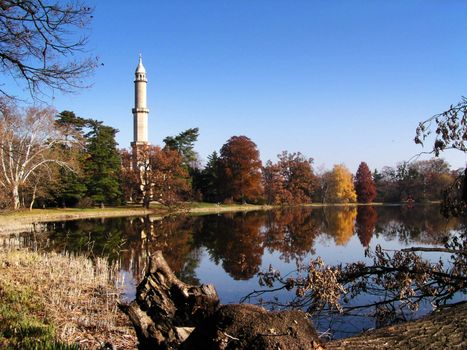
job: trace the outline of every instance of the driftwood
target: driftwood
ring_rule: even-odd
[[[217,293],[212,285],[191,286],[184,283],[178,279],[167,264],[161,252],[159,251],[153,254],[150,260],[149,269],[144,278],[137,288],[137,297],[129,306],[121,308],[128,315],[134,326],[140,343],[140,348],[147,349],[176,349],[188,336],[198,324],[218,308],[219,300]]]
[[[269,312],[260,307],[252,305],[229,305],[219,306],[219,299],[217,293],[212,285],[191,286],[180,281],[173,273],[159,250],[151,256],[149,270],[137,288],[137,298],[130,305],[121,308],[129,317],[135,327],[141,349],[181,349],[185,350],[204,349],[222,350],[235,349],[256,349],[260,350],[279,349],[322,349],[319,339],[308,316],[300,311]]]

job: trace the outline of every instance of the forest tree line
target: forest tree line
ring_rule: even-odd
[[[198,201],[217,203],[242,203],[284,205],[292,205],[309,203],[400,202],[410,201],[423,202],[441,200],[445,189],[460,175],[460,170],[452,170],[449,164],[441,158],[400,163],[396,166],[372,170],[363,160],[354,175],[342,164],[337,164],[330,170],[316,170],[312,159],[299,152],[283,151],[274,161],[270,160],[263,164],[256,144],[247,136],[232,136],[219,150],[212,153],[203,167],[194,149],[199,133],[198,128],[191,128],[175,136],[165,137],[163,147],[148,145],[138,148],[138,164],[132,162],[132,149],[119,149],[115,138],[118,131],[98,120],[82,118],[67,110],[57,114],[52,108],[33,108],[21,109],[7,99],[0,100],[0,204],[1,208],[40,207],[85,207],[111,205],[119,205],[130,202],[139,202],[147,207],[152,200],[169,207],[181,202]]]

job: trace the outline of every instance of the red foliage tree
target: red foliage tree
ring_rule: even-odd
[[[261,169],[262,165],[257,148],[255,143],[245,136],[232,136],[222,147],[220,153],[220,177],[222,186],[221,193],[224,199],[230,199],[241,202],[255,202],[259,200],[263,194],[263,190],[261,182]]]
[[[269,162],[263,170],[263,179],[267,201],[271,204],[296,204],[310,202],[313,193],[316,187],[317,181],[312,169],[312,159],[305,158],[300,152],[294,153],[290,153],[283,151],[278,157],[279,159],[276,165]]]
[[[355,183],[354,183],[357,196],[357,201],[360,203],[368,203],[373,201],[376,196],[376,186],[373,180],[372,175],[367,164],[365,162],[361,162],[358,168],[355,178]]]
[[[359,206],[357,210],[356,227],[356,232],[363,247],[368,247],[374,232],[378,218],[377,212],[373,206]]]
[[[183,162],[183,158],[177,151],[166,148],[162,149],[157,146],[146,145],[142,147],[138,148],[138,162],[135,171],[138,172],[139,183],[138,185],[143,197],[143,206],[148,207],[151,200],[156,201],[167,207],[171,207],[178,203],[191,189],[188,171]]]

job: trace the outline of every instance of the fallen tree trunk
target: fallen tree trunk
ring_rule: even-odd
[[[138,285],[136,299],[130,305],[122,307],[123,311],[128,315],[134,326],[140,343],[140,348],[146,349],[176,349],[188,336],[195,327],[208,316],[214,313],[219,305],[219,299],[216,291],[212,285],[191,286],[184,283],[178,279],[167,264],[161,252],[157,251],[150,257],[149,269],[141,283]]]
[[[220,350],[241,349],[273,350],[278,349],[323,349],[319,339],[308,316],[301,311],[268,312],[263,308],[252,305],[230,305],[220,306],[217,293],[212,285],[191,286],[182,282],[176,277],[167,264],[161,252],[157,251],[151,256],[149,269],[144,278],[137,288],[137,298],[129,305],[121,308],[128,315],[136,330],[141,349],[181,349],[185,350],[204,349]]]

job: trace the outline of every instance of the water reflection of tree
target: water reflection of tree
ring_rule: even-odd
[[[176,274],[183,280],[190,283],[195,284],[199,282],[195,275],[195,270],[199,263],[200,256],[198,251],[194,250],[193,232],[197,230],[200,220],[192,217],[169,217],[162,220],[155,220],[148,217],[144,218],[137,218],[127,222],[124,229],[127,234],[134,239],[130,239],[128,245],[121,255],[122,266],[126,269],[131,271],[137,281],[141,278],[145,269],[147,257],[153,252],[157,250],[162,251],[169,265]]]
[[[345,245],[350,239],[353,235],[355,226],[355,222],[357,214],[357,209],[353,206],[351,207],[332,207],[324,209],[325,219],[324,221],[326,233],[333,237],[334,240],[337,245]]]
[[[264,245],[271,252],[275,250],[281,253],[280,258],[287,262],[296,259],[297,263],[301,262],[308,253],[314,253],[313,249],[314,241],[319,233],[322,219],[318,211],[311,211],[305,208],[291,208],[278,211],[268,211],[266,217],[264,231]]]
[[[208,220],[204,220],[202,227],[197,238],[197,243],[206,247],[211,257],[217,264],[222,261],[222,265],[225,271],[236,280],[247,280],[254,276],[259,270],[264,249],[263,246],[263,238],[259,231],[264,221],[264,214],[251,212],[252,213],[244,213],[228,214],[220,216],[210,216]]]
[[[462,219],[453,217],[448,219],[440,215],[440,209],[438,205],[427,205],[413,208],[401,207],[381,208],[378,212],[378,223],[376,229],[376,234],[382,234],[387,240],[398,240],[405,245],[409,245],[414,243],[423,244],[444,244],[453,230],[460,226]]]
[[[97,256],[108,256],[111,262],[118,259],[120,252],[126,241],[125,236],[121,229],[123,219],[115,219],[111,220],[99,219],[92,219],[88,220],[84,220],[52,223],[48,225],[49,234],[45,242],[43,248],[47,250],[90,255],[90,257]]]
[[[360,206],[357,208],[356,227],[356,232],[358,236],[363,247],[368,247],[372,237],[375,230],[376,224],[378,220],[378,216],[376,211],[374,207],[370,206]]]

